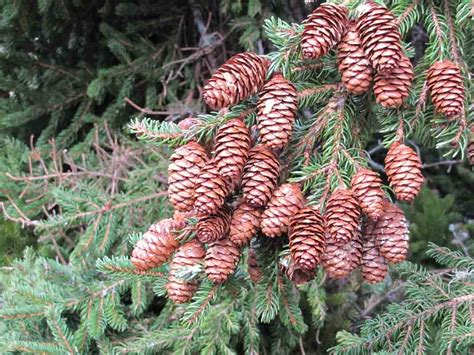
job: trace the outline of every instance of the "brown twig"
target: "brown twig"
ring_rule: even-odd
[[[125,96],[124,101],[137,110],[144,114],[149,115],[168,115],[171,113],[168,111],[154,111],[150,109],[142,107],[137,104],[127,97],[126,98]]]
[[[461,58],[457,44],[455,33],[454,25],[452,20],[451,11],[449,3],[449,1],[445,0],[443,2],[447,19],[449,31],[449,36],[451,48],[451,50],[454,60],[458,65],[462,62]]]
[[[319,93],[331,90],[337,90],[339,87],[339,83],[336,83],[332,84],[327,84],[319,86],[312,88],[305,89],[298,92],[298,97],[300,98],[313,95]]]

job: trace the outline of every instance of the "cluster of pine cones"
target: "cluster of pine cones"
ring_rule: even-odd
[[[203,98],[212,109],[225,109],[253,95],[258,95],[257,122],[258,139],[254,139],[241,117],[231,119],[218,128],[211,154],[194,140],[178,148],[170,158],[169,173],[169,198],[176,211],[173,219],[164,220],[150,227],[132,251],[132,261],[137,269],[144,270],[158,266],[172,258],[169,265],[168,296],[176,303],[189,302],[197,288],[197,281],[181,278],[180,270],[203,264],[207,277],[215,283],[224,283],[237,267],[243,249],[258,233],[269,238],[288,236],[291,257],[284,271],[297,284],[310,280],[320,263],[331,278],[345,277],[360,265],[364,280],[370,283],[381,282],[387,273],[387,264],[400,262],[406,258],[408,247],[408,226],[402,210],[387,200],[382,189],[382,181],[377,173],[361,166],[353,177],[350,186],[341,186],[332,192],[325,206],[324,214],[307,204],[299,184],[279,181],[281,166],[278,155],[289,143],[298,106],[297,90],[293,84],[277,72],[266,81],[270,62],[264,57],[251,53],[241,53],[234,56],[216,71],[204,87]],[[403,52],[396,19],[384,6],[370,2],[356,21],[349,21],[347,9],[342,5],[322,4],[305,20],[300,49],[304,58],[318,58],[337,47],[339,69],[347,91],[356,95],[365,93],[374,81],[374,93],[378,102],[385,107],[400,107],[408,94],[413,76],[412,65]],[[421,162],[415,151],[400,141],[390,147],[385,159],[385,167],[390,185],[398,200],[412,202],[422,186]],[[459,115],[463,109],[464,96],[461,73],[457,65],[448,61],[436,62],[429,70],[427,80],[436,109],[448,117]],[[248,261],[250,278],[257,282],[261,275],[255,253],[250,249]],[[183,228],[192,228],[195,238],[181,245],[176,237]],[[189,224],[189,217],[197,218],[197,224]]]

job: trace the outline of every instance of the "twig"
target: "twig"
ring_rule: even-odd
[[[464,162],[463,160],[444,160],[446,161],[442,161],[430,163],[426,163],[422,165],[423,170],[424,169],[438,166],[447,165],[451,166],[456,164],[460,164]]]
[[[408,6],[402,14],[398,17],[396,21],[398,26],[402,23],[405,19],[413,10],[418,4],[419,2],[419,0],[414,0],[413,3]]]
[[[127,97],[126,98],[125,96],[124,101],[137,110],[144,114],[149,115],[168,115],[171,113],[168,111],[154,111],[147,108],[144,108],[140,106]]]
[[[447,21],[448,22],[449,34],[451,49],[452,54],[455,61],[458,65],[461,63],[461,56],[459,55],[459,51],[457,45],[454,26],[452,19],[450,6],[449,5],[449,1],[445,0],[443,2],[445,9]]]
[[[313,95],[319,93],[331,90],[335,90],[339,88],[339,83],[334,83],[336,84],[327,84],[319,86],[312,88],[305,89],[298,92],[298,94],[297,94],[299,98]]]

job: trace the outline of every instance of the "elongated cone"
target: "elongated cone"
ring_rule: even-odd
[[[450,118],[458,116],[462,114],[464,110],[465,92],[462,73],[458,65],[448,60],[437,61],[429,68],[427,76],[427,85],[430,90],[433,103],[437,112],[441,113]]]
[[[301,46],[303,57],[315,59],[327,54],[329,50],[338,44],[346,30],[348,20],[347,17],[348,11],[346,7],[340,5],[324,3],[314,10],[304,22],[304,28],[301,41]]]
[[[202,243],[209,243],[225,237],[229,231],[230,222],[231,218],[231,212],[229,208],[225,205],[221,208],[214,214],[206,216],[200,219],[196,225],[196,236],[198,240]]]
[[[208,158],[206,152],[202,146],[195,142],[191,142],[178,148],[170,158],[171,163],[168,168],[168,193],[170,201],[176,210],[184,212],[192,210],[194,203],[194,193],[196,180],[200,173]]]
[[[324,225],[324,219],[317,211],[309,207],[304,207],[290,219],[289,234],[289,243],[292,260],[297,267],[307,270],[313,270],[319,263],[326,244]]]
[[[351,241],[341,246],[331,240],[328,240],[325,251],[323,254],[321,263],[329,278],[338,279],[343,278],[347,276],[360,265],[362,256],[361,230],[358,228],[354,236]]]
[[[250,131],[242,120],[238,118],[229,121],[222,125],[217,132],[215,139],[215,147],[214,158],[217,164],[218,170],[221,176],[225,177],[235,185],[239,183],[243,169],[247,159],[251,144]]]
[[[249,154],[249,158],[244,168],[242,183],[243,196],[246,201],[253,206],[258,207],[264,207],[270,199],[277,184],[280,171],[280,164],[275,154],[266,147],[260,145],[252,148]]]
[[[363,229],[363,244],[361,266],[361,272],[365,281],[370,284],[374,284],[383,281],[388,272],[388,266],[384,258],[380,253],[375,242],[375,236],[373,233],[374,221],[368,220]]]
[[[137,243],[132,252],[131,260],[135,267],[140,270],[147,270],[162,265],[174,252],[178,248],[179,244],[173,233],[174,225],[174,221],[171,219],[165,219],[149,227],[149,229]]]
[[[260,221],[261,211],[245,202],[244,200],[240,200],[238,205],[234,211],[232,217],[230,224],[230,229],[229,236],[230,240],[240,247],[248,243],[256,233],[260,225]]]
[[[243,52],[235,55],[220,67],[207,82],[203,89],[203,98],[207,105],[214,109],[228,107],[236,104],[250,96],[256,94],[264,83],[269,65],[270,64],[268,60],[254,53],[248,52]]]
[[[384,72],[397,67],[401,59],[403,52],[401,44],[401,38],[396,18],[386,7],[371,1],[365,4],[361,14],[357,21],[356,27],[360,36],[363,48],[374,68],[378,72]]]
[[[415,151],[409,147],[401,143],[395,142],[390,147],[385,159],[385,169],[390,185],[395,193],[397,199],[401,201],[410,202],[418,195],[424,180],[421,170],[422,166],[421,160]]]
[[[409,242],[409,236],[408,223],[402,210],[394,204],[387,202],[384,203],[384,212],[375,224],[372,232],[375,237],[376,244],[381,254],[388,263],[398,263],[405,260],[408,252]]]
[[[276,74],[263,86],[258,104],[257,123],[261,141],[262,144],[273,150],[279,150],[286,147],[292,134],[293,126],[296,114],[298,101],[296,89],[294,85],[280,74]]]
[[[372,219],[377,220],[382,213],[382,205],[384,198],[384,193],[382,190],[382,181],[377,173],[369,169],[363,168],[359,168],[353,177],[351,183],[351,188],[354,195],[358,201],[363,212]]]
[[[327,203],[325,216],[327,232],[335,244],[342,245],[349,242],[353,237],[359,225],[360,213],[359,205],[351,190],[339,187],[333,192]]]
[[[262,275],[262,271],[258,263],[257,255],[254,249],[253,248],[249,248],[249,253],[247,262],[248,270],[249,275],[251,280],[255,283],[258,283],[261,279]]]
[[[217,284],[223,283],[228,279],[229,275],[233,273],[239,261],[241,253],[240,248],[236,245],[227,237],[218,240],[210,244],[207,250],[204,263],[205,265],[205,271],[209,280]]]
[[[193,240],[180,246],[178,250],[174,255],[170,263],[170,268],[168,282],[166,286],[167,290],[168,296],[173,302],[179,304],[189,302],[192,298],[198,287],[198,282],[193,280],[191,281],[187,281],[181,278],[177,273],[185,271],[185,269],[194,267],[198,264],[203,261],[206,252],[201,243],[196,240]]]
[[[304,197],[298,184],[293,184],[287,183],[282,185],[274,191],[273,195],[267,205],[265,210],[262,215],[261,222],[261,228],[263,233],[268,237],[277,237],[287,232],[291,217],[297,213],[302,208],[304,201]]]

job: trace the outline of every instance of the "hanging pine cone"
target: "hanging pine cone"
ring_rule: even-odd
[[[369,169],[363,168],[359,168],[355,175],[353,177],[351,183],[351,188],[354,195],[358,201],[363,212],[372,219],[377,220],[380,216],[382,212],[382,205],[384,198],[384,194],[382,190],[382,181],[377,173]]]
[[[363,248],[362,252],[361,267],[362,265],[361,272],[363,277],[366,282],[370,284],[374,284],[383,281],[388,272],[388,267],[383,255],[382,257],[375,243],[375,235],[373,234],[374,222],[369,220],[364,226]]]
[[[358,31],[357,31],[353,25],[350,30],[346,32],[337,48],[338,52],[338,68],[341,75],[341,81],[350,93],[357,95],[365,94],[370,87],[373,77],[373,72],[371,64],[365,53],[362,49]]]
[[[420,158],[414,150],[407,146],[398,142],[394,142],[390,147],[385,159],[385,169],[390,185],[394,191],[397,199],[401,201],[410,202],[417,196],[421,188],[424,179],[421,171],[422,165]]]
[[[165,219],[149,227],[149,229],[137,243],[132,252],[131,260],[137,269],[142,270],[147,270],[159,266],[168,260],[168,259],[174,252],[178,248],[179,244],[172,232],[174,228],[174,221],[171,219]]]
[[[206,252],[202,245],[195,239],[180,246],[178,250],[174,255],[170,263],[168,282],[166,286],[167,290],[168,296],[173,302],[179,304],[189,302],[192,298],[197,289],[198,285],[198,281],[187,281],[180,278],[177,273],[187,268],[191,268],[203,261]]]
[[[332,194],[327,203],[325,216],[327,232],[334,242],[339,245],[342,245],[349,242],[353,237],[359,225],[360,209],[357,200],[355,199],[351,190],[344,188],[337,188]]]
[[[327,242],[326,247],[321,260],[321,264],[325,271],[328,277],[334,279],[338,279],[343,278],[349,275],[351,271],[351,251],[352,247],[350,242],[344,245],[338,245],[330,240]]]
[[[282,263],[289,266],[282,268],[288,278],[297,286],[301,285],[310,281],[314,278],[316,274],[315,269],[309,270],[303,268],[297,264],[296,265],[290,257],[288,261],[285,257]]]
[[[298,101],[296,89],[294,85],[280,74],[276,74],[263,86],[258,104],[257,123],[261,141],[262,144],[273,150],[278,150],[282,149],[287,145],[292,134],[293,126],[296,114]]]
[[[229,275],[233,273],[239,261],[241,253],[239,247],[233,243],[230,239],[226,237],[218,240],[210,244],[207,250],[204,263],[205,265],[205,271],[209,279],[216,284],[224,283],[228,279]]]
[[[204,100],[210,107],[215,109],[227,107],[234,105],[254,94],[260,89],[265,80],[269,64],[268,60],[254,53],[246,52],[234,55],[216,71],[203,88],[203,96]]]
[[[248,156],[251,143],[249,130],[241,119],[237,118],[229,121],[222,125],[217,132],[215,139],[215,149],[214,158],[217,163],[217,167],[220,175],[226,178],[234,184],[240,183],[241,174]]]
[[[246,201],[241,200],[235,210],[234,210],[230,224],[230,229],[229,236],[230,240],[240,247],[248,243],[256,233],[260,225],[260,221],[261,211],[245,202]]]
[[[315,59],[327,54],[329,50],[337,45],[346,30],[348,20],[347,17],[348,11],[346,7],[340,5],[324,3],[314,10],[305,21],[301,42],[303,57]]]
[[[195,142],[191,142],[179,148],[169,157],[171,162],[168,168],[168,193],[170,201],[176,210],[186,212],[192,210],[194,203],[193,197],[195,188],[196,180],[200,173],[208,158],[204,148]]]
[[[231,212],[229,208],[225,205],[214,214],[206,216],[200,219],[196,225],[196,236],[198,240],[202,243],[207,243],[212,242],[225,237],[229,231],[229,227],[231,219]]]
[[[289,243],[292,259],[296,266],[308,270],[312,270],[319,264],[326,242],[323,217],[315,210],[309,207],[302,208],[302,209],[290,219],[289,232]]]
[[[250,278],[254,283],[258,283],[261,279],[262,275],[262,271],[258,263],[258,261],[256,253],[253,248],[249,248],[249,253],[247,263],[248,267],[248,271]]]
[[[403,52],[401,44],[401,38],[396,18],[387,8],[374,2],[368,2],[363,12],[358,19],[356,27],[359,33],[363,48],[376,71],[381,73],[397,67],[402,57]]]
[[[351,249],[350,256],[350,272],[354,271],[361,263],[362,257],[362,232],[360,227],[359,227],[356,232],[353,238],[350,242]]]
[[[282,185],[274,191],[273,195],[267,205],[265,210],[262,215],[261,222],[261,228],[263,233],[268,237],[272,237],[272,238],[280,236],[288,231],[289,222],[291,217],[297,213],[303,206],[304,198],[300,188],[298,184],[293,184],[287,183]]]
[[[461,115],[464,110],[465,91],[464,90],[463,77],[460,69],[458,65],[448,60],[437,61],[429,68],[427,76],[427,85],[430,90],[433,103],[437,112],[441,113],[448,117],[455,117]]]
[[[404,100],[408,97],[410,88],[411,87],[414,75],[412,65],[409,59],[402,53],[401,58],[397,66],[383,72],[376,73],[374,79],[374,93],[376,98],[376,102],[380,104],[385,108],[397,108],[402,106]]]
[[[260,145],[251,149],[248,160],[244,168],[242,183],[242,188],[244,199],[250,204],[256,207],[260,207],[265,206],[271,197],[274,190],[277,184],[280,171],[280,163],[274,153],[266,147]]]

